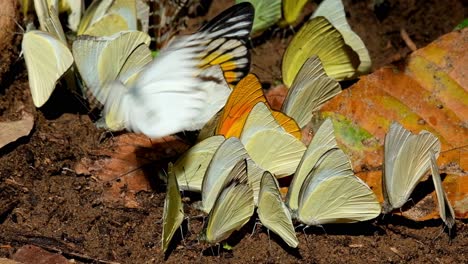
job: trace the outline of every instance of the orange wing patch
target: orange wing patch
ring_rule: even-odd
[[[221,118],[215,133],[223,135],[227,138],[232,137],[239,137],[242,131],[249,113],[257,103],[262,102],[266,104],[269,108],[271,110],[263,93],[262,87],[257,77],[253,74],[249,74],[241,80],[233,90],[229,98],[221,115]],[[283,128],[294,136],[299,139],[301,138],[301,131],[297,124],[293,119],[278,111],[271,111],[274,117]]]

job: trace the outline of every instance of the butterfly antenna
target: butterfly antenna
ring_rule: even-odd
[[[212,255],[212,256],[216,256],[215,255],[212,245],[210,248]],[[219,254],[218,253],[218,255],[219,255]]]
[[[308,237],[306,233],[305,232],[306,229],[310,227],[307,225],[302,229],[302,232],[305,238],[307,247],[309,247],[309,246],[308,238],[306,237]],[[303,224],[299,225],[302,226],[302,225]]]
[[[182,240],[182,241],[185,247],[186,245],[185,238],[183,232],[182,226],[183,225],[179,226],[180,233]]]
[[[270,231],[267,227],[268,240],[269,244],[269,251],[272,252],[271,243],[270,235]]]
[[[328,235],[326,231],[323,226],[324,225],[318,225],[318,227],[320,227],[324,232],[327,237]]]
[[[257,218],[254,224],[254,226],[251,233],[249,237],[250,239],[254,234],[258,223],[258,219]]]

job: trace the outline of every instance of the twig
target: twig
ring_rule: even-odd
[[[417,50],[417,46],[416,45],[411,39],[407,32],[404,28],[401,28],[400,31],[401,38],[403,39],[405,43],[412,51],[416,51]]]

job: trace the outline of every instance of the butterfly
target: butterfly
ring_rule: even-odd
[[[202,201],[200,209],[208,214],[212,209],[217,197],[221,190],[225,181],[229,176],[231,171],[240,160],[245,160],[250,158],[240,140],[234,137],[230,137],[220,144],[218,148],[215,152],[206,170],[205,175],[202,181],[202,186],[201,191],[202,197]]]
[[[435,188],[438,204],[439,210],[439,214],[444,223],[445,223],[450,231],[455,224],[455,214],[453,209],[447,197],[447,195],[443,188],[438,166],[436,160],[436,156],[434,152],[435,151],[431,151],[430,156],[430,163],[432,178]]]
[[[151,48],[158,50],[167,45],[173,37],[175,37],[181,30],[185,29],[188,16],[188,13],[192,6],[195,6],[197,1],[191,0],[139,0],[137,3],[137,12],[148,12],[144,15],[140,15],[141,19],[140,21],[147,21],[142,24],[147,24],[147,26],[143,27],[143,31],[148,33],[152,38]]]
[[[294,173],[306,148],[304,144],[298,139],[286,131],[275,119],[268,108],[263,102],[259,102],[254,107],[249,114],[244,125],[240,138],[240,140],[244,145],[247,152],[253,161],[261,168],[272,173],[275,177],[280,178],[288,176]]]
[[[182,223],[184,219],[184,215],[183,206],[179,189],[176,177],[173,171],[172,165],[170,162],[169,164],[167,182],[167,188],[166,195],[164,203],[163,218],[162,240],[162,244],[161,244],[163,252],[166,252],[174,234],[179,228]]]
[[[286,198],[286,203],[293,213],[293,217],[307,225],[320,225],[330,223],[348,223],[368,220],[374,218],[379,215],[381,211],[381,207],[375,195],[369,187],[353,173],[350,161],[346,155],[337,145],[331,120],[328,119],[323,122],[303,156],[290,184]]]
[[[255,9],[255,14],[253,26],[252,31],[252,37],[264,31],[274,25],[280,20],[282,15],[281,4],[281,0],[236,0],[236,3],[247,2],[251,3]]]
[[[289,25],[293,25],[296,23],[300,16],[304,7],[307,3],[309,1],[305,0],[283,0],[282,3],[283,19],[282,23],[279,24],[282,26]]]
[[[326,74],[320,60],[317,56],[314,55],[307,59],[294,79],[292,84],[283,103],[281,110],[283,112],[294,119],[302,130],[311,120],[314,112],[320,109],[321,106],[336,95],[341,92],[341,88],[338,82]]]
[[[39,108],[46,103],[55,89],[57,83],[72,66],[74,61],[71,51],[69,50],[66,38],[55,9],[43,0],[35,0],[35,7],[40,23],[40,30],[32,30],[25,33],[22,42],[22,51],[24,54],[28,76],[29,84],[34,105]],[[73,82],[69,81],[70,90],[74,88]]]
[[[334,149],[321,156],[314,167],[309,173],[305,179],[299,192],[298,207],[297,211],[294,211],[294,216],[302,223],[308,225],[320,225],[332,223],[350,223],[369,220],[378,216],[381,211],[381,206],[372,190],[361,180],[352,171],[350,162],[345,153],[339,149]]]
[[[215,133],[223,135],[226,137],[232,137],[230,136],[240,137],[240,136],[248,115],[253,108],[258,102],[262,102],[266,103],[266,99],[264,96],[261,84],[257,77],[253,74],[249,74],[241,80],[236,86],[229,97],[224,108],[220,114],[217,126]],[[286,131],[298,138],[302,136],[299,128],[293,119],[278,111],[271,111],[272,114],[281,126],[283,126]]]
[[[423,131],[416,135],[407,130],[395,121],[390,126],[388,133],[385,137],[384,150],[384,165],[382,181],[382,185],[384,197],[383,212],[388,213],[395,209],[400,208],[406,203],[417,184],[429,169],[431,160],[429,155],[433,152],[437,157],[440,152],[440,140],[428,131]]]
[[[286,198],[288,207],[293,210],[297,210],[299,205],[299,194],[302,186],[309,173],[316,165],[319,159],[326,153],[338,148],[334,133],[333,125],[331,119],[326,119],[321,125],[314,136],[311,142],[304,153],[296,170],[293,178],[289,186]]]
[[[258,204],[257,213],[261,222],[265,227],[279,235],[290,247],[296,248],[299,242],[296,236],[289,208],[284,203],[281,196],[278,183],[275,177],[266,170],[261,178],[260,191],[258,199]]]
[[[125,128],[132,131],[144,133],[150,137],[160,137],[185,130],[199,130],[218,110],[208,114],[204,112],[212,102],[207,93],[224,82],[210,67],[217,65],[221,67],[224,77],[229,76],[228,83],[234,82],[244,74],[249,65],[248,52],[243,40],[249,36],[253,17],[253,7],[246,2],[232,7],[221,14],[194,34],[175,38],[169,45],[162,49],[154,60],[147,62],[151,55],[147,47],[149,36],[137,41],[133,38],[123,37],[128,34],[138,34],[122,32],[110,37],[93,38],[83,37],[74,42],[73,49],[77,62],[77,66],[88,88],[97,100],[104,105],[104,117],[112,120],[111,129],[120,129]],[[95,48],[107,44],[101,44],[110,41],[105,51]],[[102,65],[113,65],[106,69]]]
[[[224,136],[212,136],[196,144],[187,151],[174,163],[173,170],[177,178],[180,188],[183,190],[201,192],[203,179],[206,171],[217,149],[225,140]]]
[[[240,159],[229,172],[229,174],[225,179],[221,186],[219,194],[217,196],[212,209],[209,214],[206,228],[201,236],[201,240],[211,244],[216,244],[228,238],[234,231],[238,230],[247,223],[253,214],[254,210],[254,204],[252,190],[248,183],[247,170],[247,163],[245,159]]]
[[[314,12],[310,19],[320,16],[324,16],[341,34],[346,44],[350,46],[357,54],[359,58],[360,63],[356,70],[360,74],[366,73],[370,71],[371,67],[371,59],[368,51],[365,45],[361,39],[351,28],[347,21],[345,12],[342,0],[323,0]]]
[[[338,81],[351,78],[356,75],[356,70],[359,64],[359,57],[345,42],[341,34],[326,18],[320,16],[312,19],[306,22],[293,37],[284,54],[282,62],[283,83],[289,87],[291,86],[299,71],[307,59],[314,55],[318,56],[323,65],[326,74]]]
[[[121,31],[128,30],[137,30],[137,19],[136,2],[127,0],[94,0],[91,4],[85,11],[77,30],[77,35],[108,36],[110,36]]]

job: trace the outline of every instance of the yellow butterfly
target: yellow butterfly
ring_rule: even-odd
[[[164,203],[163,218],[162,243],[162,249],[165,253],[173,236],[182,223],[184,219],[184,215],[183,206],[179,189],[176,177],[173,172],[172,164],[170,162],[168,169],[167,188],[166,195]]]
[[[247,170],[247,163],[245,159],[241,159],[236,164],[229,172],[229,175],[225,179],[221,187],[219,195],[217,195],[214,205],[208,217],[208,222],[206,228],[201,236],[201,240],[205,241],[211,244],[218,243],[228,238],[233,232],[242,228],[249,220],[253,214],[254,210],[254,203],[252,190],[248,183]]]
[[[284,203],[281,196],[278,183],[274,176],[270,172],[265,172],[262,177],[261,182],[261,187],[258,200],[259,200],[258,204],[257,213],[263,225],[277,234],[291,247],[296,248],[299,242],[296,236],[289,208]]]
[[[304,7],[308,1],[306,0],[283,0],[282,3],[283,15],[283,19],[284,21],[280,24],[281,26],[290,25],[294,25],[297,21],[299,18]]]
[[[345,42],[348,45],[358,54],[360,63],[357,69],[357,73],[361,74],[369,72],[371,68],[371,59],[368,51],[365,45],[361,39],[351,28],[347,21],[345,12],[342,0],[323,0],[314,12],[310,19],[317,17],[322,16],[326,18],[342,35]]]
[[[340,32],[324,17],[315,17],[304,24],[294,36],[287,48],[283,57],[282,65],[283,83],[290,87],[299,71],[306,61],[308,59],[314,55],[318,56],[323,65],[325,71],[327,75],[339,81],[351,78],[356,75],[356,70],[359,64],[359,57],[345,42]]]
[[[94,0],[86,10],[78,27],[77,34],[80,35],[106,36],[110,36],[121,31],[130,30],[137,30],[137,21],[136,2],[127,0]]]

